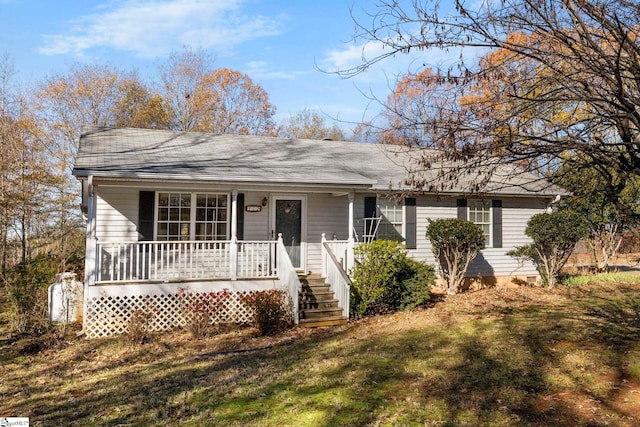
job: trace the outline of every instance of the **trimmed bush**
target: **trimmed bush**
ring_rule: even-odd
[[[530,244],[518,247],[507,254],[513,257],[528,259],[532,261],[541,275],[543,283],[550,287],[554,287],[562,269],[580,239],[588,235],[589,230],[583,217],[573,210],[568,209],[549,213],[543,213],[531,216],[524,233],[534,241]]]
[[[413,260],[407,257],[407,252],[399,242],[386,240],[378,240],[367,244],[362,244],[355,248],[357,258],[364,260],[352,270],[353,282],[351,288],[351,314],[355,317],[393,312],[402,309],[409,309],[417,307],[427,301],[430,297],[429,290],[435,283],[435,274],[432,267]]]
[[[457,292],[470,263],[485,246],[485,240],[480,227],[469,221],[456,218],[430,220],[427,227],[426,236],[430,240],[435,257],[439,263],[442,276],[446,283],[448,294],[453,295]]]
[[[402,276],[402,283],[404,290],[400,306],[400,310],[412,310],[425,304],[431,297],[430,288],[435,285],[437,277],[433,266],[408,258],[404,274]]]

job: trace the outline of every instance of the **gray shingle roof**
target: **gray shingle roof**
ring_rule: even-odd
[[[353,142],[275,138],[127,128],[108,128],[91,126],[83,129],[73,174],[80,178],[88,176],[136,179],[192,180],[263,183],[318,184],[330,186],[358,186],[380,191],[409,189],[404,183],[409,169],[415,166],[416,153],[396,147]],[[513,168],[502,168],[482,191],[509,194],[540,194],[553,195],[564,192],[529,174],[513,174]],[[473,175],[452,185],[447,192],[469,192]],[[421,173],[427,182],[437,182],[438,165]]]

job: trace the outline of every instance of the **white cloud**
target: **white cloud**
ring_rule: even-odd
[[[351,69],[356,67],[362,63],[372,59],[384,53],[383,44],[379,42],[367,42],[359,45],[352,44],[340,50],[335,49],[329,50],[322,62],[323,66],[327,66],[327,71],[332,72]]]
[[[265,61],[251,61],[246,63],[246,67],[244,71],[246,73],[253,79],[270,79],[289,80],[293,80],[302,75],[307,73],[300,71],[285,71],[273,69],[270,63]]]
[[[282,16],[270,17],[258,15],[252,15],[242,11],[243,0],[127,0],[116,3],[112,6],[101,5],[98,13],[91,14],[70,22],[70,30],[63,34],[44,35],[45,44],[38,50],[45,55],[67,54],[83,55],[87,50],[95,48],[108,48],[132,52],[140,56],[149,57],[158,56],[185,45],[189,45],[221,52],[229,50],[236,45],[251,39],[276,35],[282,32],[283,22],[286,18]]]
[[[341,49],[330,49],[320,63],[320,68],[329,72],[349,72],[355,70],[364,63],[373,61],[372,65],[362,72],[357,74],[353,77],[354,81],[361,84],[388,82],[393,87],[397,78],[409,72],[415,72],[427,68],[439,68],[445,70],[460,60],[460,48],[453,48],[446,50],[434,48],[427,50],[413,50],[409,53],[397,53],[376,63],[376,59],[387,53],[389,48],[379,41],[371,42],[372,41],[359,44],[351,44]],[[470,66],[485,50],[473,47],[466,47],[462,53],[462,57]]]

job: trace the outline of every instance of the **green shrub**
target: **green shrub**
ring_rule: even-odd
[[[399,308],[402,310],[412,310],[426,303],[431,298],[430,289],[436,282],[436,276],[434,267],[407,257],[406,269],[407,273],[402,282],[404,289],[403,297]]]
[[[470,263],[485,246],[485,240],[480,227],[470,221],[454,218],[430,220],[427,227],[426,236],[430,240],[435,257],[439,263],[442,276],[446,283],[447,293],[452,295],[456,293],[462,281]]]
[[[271,290],[259,291],[247,294],[242,294],[240,299],[253,313],[253,318],[252,325],[256,327],[261,335],[272,335],[282,331],[292,325],[292,312],[289,301],[288,292],[281,290],[273,289]]]
[[[366,315],[392,312],[402,309],[414,308],[430,298],[429,289],[435,284],[435,276],[433,268],[408,258],[406,250],[399,242],[386,240],[378,240],[367,244],[362,244],[355,248],[356,256],[364,261],[356,265],[352,272],[353,281],[351,288],[351,314],[356,317]]]
[[[579,240],[590,232],[582,216],[572,210],[565,209],[560,211],[538,214],[531,217],[525,230],[525,234],[533,240],[531,244],[518,247],[506,253],[512,257],[528,259],[532,261],[541,275],[543,283],[551,287],[555,286],[561,271]]]

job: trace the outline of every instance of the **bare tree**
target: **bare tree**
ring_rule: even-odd
[[[7,176],[12,167],[9,162],[8,149],[11,139],[10,135],[11,133],[12,125],[10,104],[12,104],[11,78],[15,73],[13,62],[9,56],[5,53],[0,61],[0,142],[2,146],[0,150],[0,243],[1,247],[0,252],[0,279],[4,279],[4,275],[7,267],[8,244],[9,211],[12,200],[9,194],[10,187]]]
[[[207,114],[207,94],[203,89],[205,85],[203,77],[213,71],[211,58],[207,53],[201,50],[195,51],[185,47],[182,51],[170,53],[168,60],[159,66],[161,82],[161,87],[159,91],[167,106],[168,112],[168,128],[181,131],[191,131],[199,129],[203,126],[202,122]]]
[[[80,213],[77,207],[79,203],[79,191],[77,181],[70,174],[77,151],[82,127],[88,125],[113,126],[117,125],[151,127],[164,124],[165,116],[161,100],[150,92],[134,72],[127,73],[110,66],[97,64],[82,65],[76,64],[65,74],[51,76],[37,89],[35,98],[31,103],[36,111],[39,130],[38,139],[42,141],[42,146],[49,156],[48,170],[56,176],[49,193],[49,202],[55,205],[55,213],[50,217],[57,219],[56,236],[64,246],[67,236],[81,225]]]
[[[468,48],[483,49],[491,55],[478,63],[467,63],[463,54],[451,68],[437,70],[431,80],[450,84],[459,102],[446,106],[446,119],[432,129],[432,136],[420,142],[432,145],[434,141],[448,139],[457,142],[444,154],[455,159],[491,158],[497,155],[507,162],[519,162],[536,169],[558,167],[561,162],[582,166],[592,166],[602,175],[608,196],[615,202],[628,180],[640,173],[640,49],[639,38],[640,6],[636,1],[624,0],[616,2],[597,0],[503,0],[480,2],[456,1],[450,11],[439,0],[412,0],[411,2],[379,1],[370,15],[371,22],[358,22],[356,39],[384,46],[382,53],[340,73],[344,76],[352,76],[383,60],[413,51],[443,50],[452,52]],[[610,170],[620,171],[617,176],[611,176]]]

